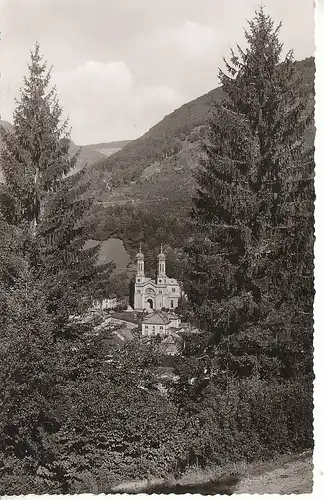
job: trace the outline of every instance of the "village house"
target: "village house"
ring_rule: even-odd
[[[161,337],[166,337],[167,331],[170,326],[172,321],[168,317],[165,313],[159,311],[149,315],[150,316],[146,317],[142,323],[142,335],[148,337],[155,337],[159,335]]]
[[[190,326],[187,324],[181,324],[180,319],[175,314],[157,311],[150,314],[142,321],[142,336],[148,338],[154,339],[155,338],[160,340],[164,353],[170,355],[175,355],[179,353],[179,347],[184,344],[185,338],[189,333]]]
[[[93,308],[97,310],[112,309],[116,308],[118,304],[118,300],[116,294],[112,294],[107,297],[100,300],[98,299],[93,302]]]

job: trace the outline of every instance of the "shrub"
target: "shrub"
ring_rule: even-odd
[[[292,380],[285,382],[268,382],[255,378],[241,380],[229,379],[227,387],[211,383],[196,406],[197,411],[190,416],[188,414],[183,417],[185,422],[182,438],[188,466],[195,465],[205,466],[213,464],[222,464],[244,460],[250,461],[267,459],[283,453],[300,452],[313,447],[312,426],[313,415],[312,388],[311,381],[305,378]]]

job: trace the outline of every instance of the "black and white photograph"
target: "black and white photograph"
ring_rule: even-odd
[[[316,128],[315,121],[315,7],[313,0],[0,0],[0,498],[34,495],[195,494],[203,495],[270,494],[310,494],[314,492],[314,299],[315,197]]]

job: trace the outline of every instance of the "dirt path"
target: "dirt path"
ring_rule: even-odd
[[[262,470],[262,465],[259,471],[251,472],[247,477],[243,479],[235,490],[235,494],[247,493],[248,494],[298,494],[311,493],[313,486],[313,468],[312,455],[307,453],[285,463],[274,463],[272,470]]]

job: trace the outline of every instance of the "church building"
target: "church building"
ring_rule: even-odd
[[[177,280],[166,276],[166,257],[161,246],[161,251],[157,258],[157,276],[156,281],[150,278],[145,276],[144,267],[144,256],[140,247],[140,250],[136,257],[137,259],[137,272],[135,282],[134,307],[135,310],[152,310],[159,311],[163,308],[170,309],[174,309],[178,306],[181,293],[180,286]]]

